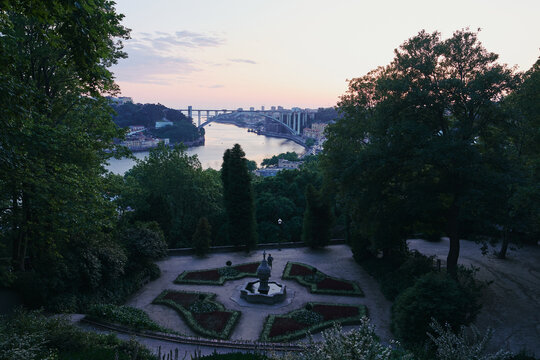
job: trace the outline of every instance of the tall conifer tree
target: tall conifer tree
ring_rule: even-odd
[[[221,174],[224,190],[225,207],[227,212],[228,230],[229,241],[236,246],[245,246],[246,252],[254,247],[257,241],[254,199],[250,176],[247,166],[247,160],[244,152],[239,144],[235,144],[232,149],[227,149],[224,154]]]

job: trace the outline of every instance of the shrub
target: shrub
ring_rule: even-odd
[[[136,329],[140,329],[167,332],[167,330],[151,320],[147,314],[142,310],[127,306],[119,306],[111,304],[100,304],[91,306],[88,312],[88,317],[99,320],[103,320],[127,326]]]
[[[443,273],[428,273],[417,280],[414,285],[401,293],[397,298],[392,307],[392,329],[394,333],[400,340],[409,345],[421,344],[427,339],[427,335],[432,318],[441,323],[448,323],[454,329],[458,329],[460,325],[465,325],[471,322],[476,314],[469,302],[477,303],[477,299],[470,299],[460,285],[449,276]]]
[[[196,255],[201,256],[205,255],[209,251],[211,243],[211,227],[206,217],[202,217],[199,221],[195,232],[192,239],[192,244],[194,251]]]
[[[130,265],[139,264],[146,264],[162,258],[167,255],[167,245],[160,233],[147,227],[141,226],[124,230],[122,237],[124,244],[129,253],[129,257]]]
[[[0,360],[20,360],[77,359],[91,359],[85,354],[92,353],[118,354],[120,359],[132,359],[135,352],[138,360],[157,360],[148,350],[134,341],[126,342],[120,340],[113,334],[105,335],[84,331],[70,324],[66,318],[52,318],[46,317],[39,311],[30,312],[17,310],[12,317],[0,317]]]
[[[420,277],[428,273],[433,270],[433,261],[434,257],[428,257],[416,251],[412,251],[403,263],[394,271],[392,271],[382,276],[381,285],[381,290],[386,297],[390,300],[394,300],[402,291],[414,285],[415,281]]]
[[[389,346],[382,345],[374,332],[374,328],[370,323],[367,317],[363,317],[361,321],[358,329],[354,329],[348,332],[343,332],[340,326],[336,324],[331,328],[323,332],[323,341],[316,343],[310,335],[309,342],[302,344],[303,350],[297,354],[288,354],[284,357],[276,357],[273,359],[302,360],[345,360],[368,359],[390,360],[396,358],[396,348],[398,344],[394,343]],[[411,358],[405,354],[400,354],[399,359],[404,360]]]
[[[481,334],[475,326],[471,326],[470,331],[465,328],[465,326],[461,326],[459,333],[455,334],[447,323],[444,329],[437,321],[433,321],[429,326],[434,330],[435,335],[428,333],[429,338],[432,340],[436,347],[436,359],[441,360],[506,360],[511,358],[511,354],[505,351],[501,350],[494,354],[487,354],[486,349],[493,333],[489,328],[485,334]]]

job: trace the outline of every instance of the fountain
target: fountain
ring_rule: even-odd
[[[269,280],[271,274],[271,270],[266,259],[266,254],[264,250],[263,255],[263,259],[256,272],[259,279],[258,281],[251,281],[245,284],[240,291],[240,297],[250,303],[265,304],[272,305],[283,301],[286,297],[286,286]]]

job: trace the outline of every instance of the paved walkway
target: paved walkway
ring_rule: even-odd
[[[222,267],[229,260],[236,264],[262,260],[262,251],[253,252],[248,255],[244,253],[228,253],[212,254],[204,258],[192,256],[182,256],[170,257],[158,263],[163,275],[160,278],[148,284],[125,304],[145,310],[153,320],[166,327],[187,335],[197,336],[187,326],[179,315],[174,310],[162,305],[154,305],[150,303],[165,289],[210,292],[218,294],[216,300],[224,304],[226,308],[241,311],[242,315],[232,334],[230,339],[257,340],[261,332],[266,317],[270,314],[283,314],[302,307],[309,301],[314,301],[349,304],[363,304],[367,306],[369,315],[378,335],[384,340],[392,338],[389,329],[391,303],[384,298],[377,283],[353,260],[350,249],[345,245],[334,245],[322,250],[313,251],[307,248],[284,249],[280,251],[274,250],[268,251],[274,258],[271,280],[275,280],[287,285],[287,293],[294,293],[292,301],[287,305],[279,307],[274,306],[268,307],[257,305],[250,307],[240,305],[231,298],[237,298],[238,287],[247,282],[250,278],[226,282],[223,286],[180,284],[174,284],[173,280],[185,270],[204,269]],[[312,265],[329,275],[357,282],[365,293],[365,297],[358,297],[312,294],[304,287],[293,281],[280,279],[287,261],[296,261]],[[346,326],[346,330],[354,326]]]
[[[482,255],[479,244],[469,241],[461,241],[459,263],[468,266],[472,265],[480,269],[477,276],[479,279],[492,282],[485,290],[483,298],[483,307],[475,323],[481,330],[491,326],[495,332],[491,342],[493,350],[503,348],[515,352],[526,349],[540,356],[540,246],[529,246],[518,249],[510,250],[506,260],[497,259],[494,255]],[[418,250],[427,255],[434,255],[445,261],[448,252],[449,244],[448,239],[443,238],[440,242],[434,243],[418,240],[409,240],[409,248]]]

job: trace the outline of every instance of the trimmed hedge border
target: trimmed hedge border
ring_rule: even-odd
[[[198,270],[187,270],[181,273],[174,281],[174,283],[181,284],[206,285],[223,285],[227,281],[240,279],[246,277],[256,277],[256,269],[259,266],[260,262],[251,262],[249,263],[244,263],[233,266],[228,266],[217,268],[206,269]],[[252,265],[255,267],[255,272],[246,272],[238,270],[237,274],[233,276],[218,274],[221,276],[215,280],[191,279],[187,279],[185,278],[194,274],[215,271],[219,272],[220,269],[235,269],[241,267],[249,266]]]
[[[156,331],[166,333],[176,333],[172,330],[161,326],[149,318],[147,313],[140,309],[122,305],[120,306],[112,304],[98,304],[90,307],[86,316],[89,320],[98,321],[103,321],[129,327],[138,330],[143,330]]]
[[[339,304],[315,302],[308,302],[303,308],[295,310],[285,314],[279,315],[272,314],[268,316],[263,327],[259,340],[266,342],[289,342],[306,336],[310,333],[313,334],[321,331],[334,325],[334,323],[338,323],[342,325],[352,325],[359,324],[362,317],[367,316],[367,309],[364,305],[344,304]],[[358,308],[358,315],[339,318],[323,321],[313,325],[305,324],[304,328],[285,334],[272,337],[269,336],[275,321],[279,318],[284,319],[293,319],[295,314],[305,310],[308,303],[312,308],[315,313],[317,305],[321,306],[344,307]]]
[[[302,347],[296,344],[284,343],[279,343],[261,342],[246,340],[224,340],[193,337],[177,334],[163,333],[145,330],[139,330],[123,326],[118,324],[114,324],[103,321],[92,320],[85,317],[80,321],[95,327],[111,331],[144,337],[157,340],[185,344],[232,349],[238,350],[239,349],[253,351],[259,351],[263,350],[270,351],[293,351],[297,352],[302,350]]]
[[[337,278],[327,275],[319,270],[315,273],[322,276],[323,280],[327,280],[341,282],[349,285],[353,290],[323,289],[318,287],[318,282],[310,281],[306,279],[306,275],[291,275],[291,268],[295,265],[307,268],[309,274],[313,274],[315,269],[314,267],[303,263],[293,262],[288,262],[283,272],[282,279],[287,280],[295,280],[302,285],[309,288],[311,293],[320,294],[355,296],[364,296],[364,294],[360,287],[353,281]]]
[[[151,303],[165,305],[170,307],[177,311],[184,319],[189,327],[198,334],[212,338],[219,339],[228,339],[241,314],[240,312],[226,309],[221,303],[214,301],[216,294],[211,293],[195,292],[165,290]],[[213,312],[219,311],[229,313],[231,314],[222,331],[219,332],[202,327],[195,317],[192,311],[184,306],[173,300],[164,298],[169,294],[181,294],[194,295],[198,297],[205,296],[201,301],[212,305],[218,309]]]

